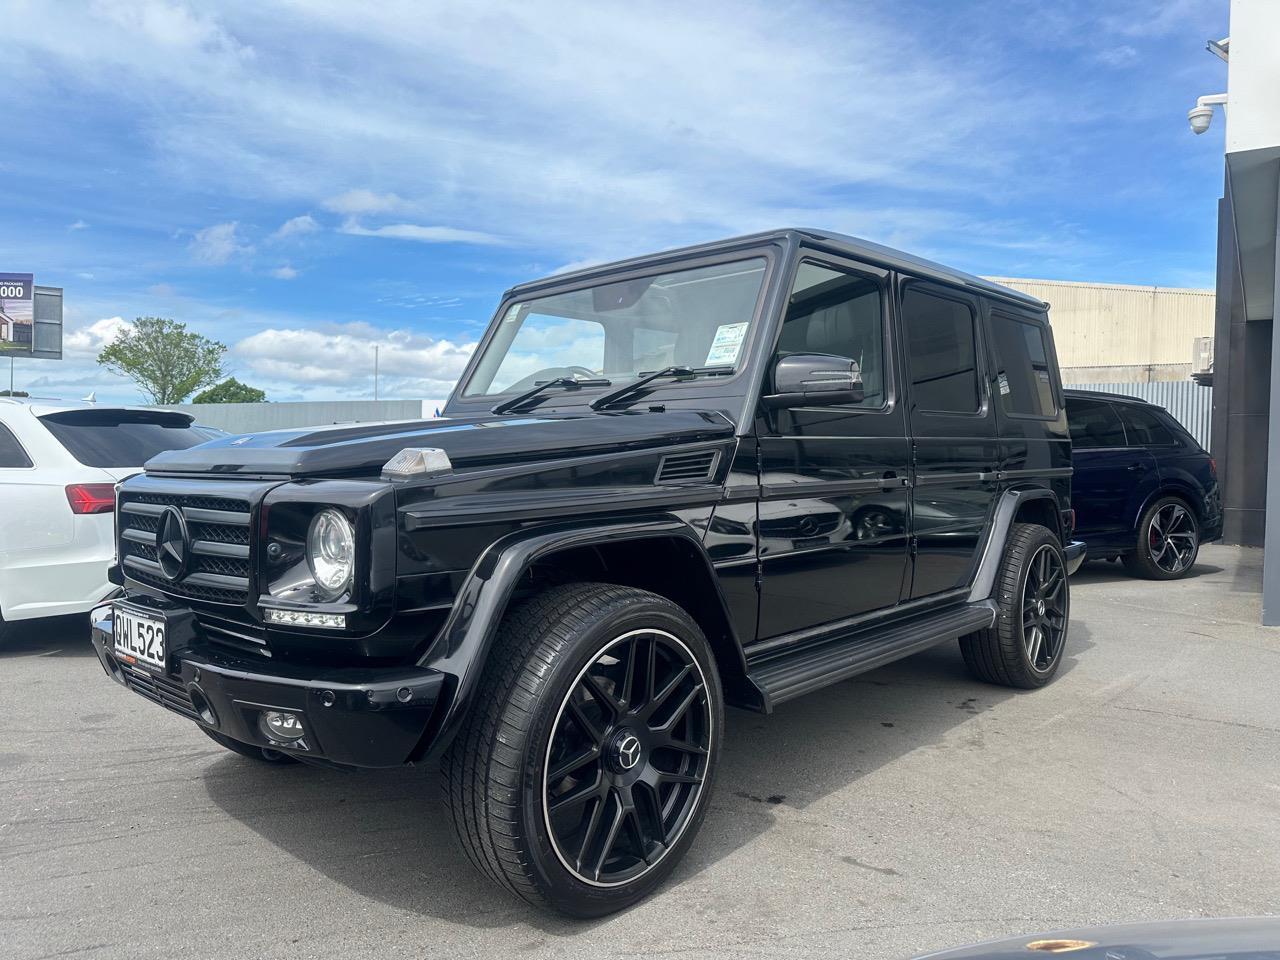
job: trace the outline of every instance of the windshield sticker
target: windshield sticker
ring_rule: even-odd
[[[523,304],[514,302],[505,314],[502,323],[509,323],[513,322],[517,319]]]
[[[998,387],[1000,395],[1008,395],[1010,392],[1010,386],[1007,376],[1004,372],[998,373]]]
[[[719,325],[705,362],[705,366],[712,366],[731,365],[735,363],[741,350],[749,324],[745,322],[740,323]]]

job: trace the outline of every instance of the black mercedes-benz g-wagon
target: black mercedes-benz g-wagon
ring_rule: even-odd
[[[1061,665],[1070,611],[1067,575],[1083,558],[1083,546],[1070,543],[1070,444],[1046,305],[1007,288],[869,243],[818,231],[786,229],[554,276],[509,291],[439,420],[341,426],[233,437],[157,457],[117,492],[119,600],[94,612],[93,644],[108,674],[138,694],[188,718],[222,746],[260,761],[379,767],[442,758],[446,797],[465,851],[484,873],[531,902],[583,916],[632,904],[662,881],[689,847],[710,801],[728,704],[759,711],[955,637],[979,679],[1027,689],[1047,684]]]

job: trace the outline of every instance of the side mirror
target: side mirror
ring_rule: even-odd
[[[864,388],[858,363],[848,358],[823,354],[794,354],[778,358],[772,373],[773,393],[762,397],[762,404],[771,408],[861,403],[864,398]]]

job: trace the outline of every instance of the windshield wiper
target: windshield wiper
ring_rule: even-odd
[[[670,377],[679,378],[692,378],[702,375],[727,375],[733,372],[732,366],[693,367],[681,366],[670,366],[655,372],[643,375],[638,379],[616,390],[602,395],[591,402],[590,407],[595,410],[604,409],[631,397],[645,386],[653,381]]]
[[[572,377],[559,377],[538,384],[529,390],[496,405],[491,409],[491,413],[498,414],[517,411],[529,401],[537,397],[547,390],[554,387],[563,387],[570,390],[580,389],[585,386],[611,386],[613,382],[604,378],[590,378],[576,379]]]

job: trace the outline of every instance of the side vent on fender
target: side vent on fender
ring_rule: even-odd
[[[718,450],[701,452],[666,455],[659,466],[655,480],[655,484],[698,483],[708,481],[713,474],[720,455]]]

